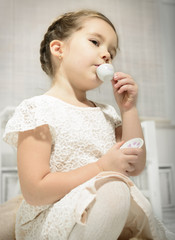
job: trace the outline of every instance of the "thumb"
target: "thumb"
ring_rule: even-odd
[[[120,148],[124,143],[126,141],[121,141],[116,144],[117,149],[121,149]]]

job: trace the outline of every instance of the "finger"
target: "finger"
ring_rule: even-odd
[[[127,171],[126,170],[123,174],[128,177],[130,176],[129,172]]]
[[[122,151],[125,155],[139,155],[142,150],[138,148],[123,148]]]
[[[126,172],[130,172],[129,173],[134,171],[135,169],[135,167],[131,164],[129,164],[126,170]]]
[[[125,154],[125,160],[127,161],[127,165],[130,164],[134,165],[134,167],[136,163],[137,164],[139,159],[138,155],[128,155],[126,156]]]
[[[131,87],[133,87],[133,90],[134,90],[134,84],[132,83],[125,82],[125,83],[119,83],[119,82],[115,84],[114,84],[114,87],[116,89],[116,91],[118,91],[121,89],[125,86],[129,87],[131,89]],[[129,85],[131,85],[129,86]],[[132,86],[130,87],[130,86]],[[127,89],[126,90],[127,90]],[[131,90],[130,91],[131,91]]]
[[[113,88],[116,83],[114,79],[112,79],[111,81],[112,83]]]
[[[120,149],[120,148],[124,143],[126,141],[120,141],[122,142],[118,142],[116,145],[116,148],[119,149]]]
[[[126,77],[131,78],[133,78],[131,76],[125,73],[121,72],[116,72],[114,75],[114,79],[117,80],[123,79],[124,78],[128,78]]]
[[[118,90],[118,94],[119,92],[120,94],[124,92],[134,92],[134,89],[132,85],[129,84],[121,86]]]
[[[125,78],[121,80],[118,80],[118,81],[114,83],[114,87],[116,88],[120,88],[121,86],[130,84],[131,85],[135,85],[135,82],[131,79]]]
[[[128,160],[128,164],[131,164],[135,166],[136,163],[137,165],[138,161],[138,157],[132,157]]]

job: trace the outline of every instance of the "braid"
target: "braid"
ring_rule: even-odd
[[[64,31],[69,27],[65,25],[68,24],[66,25],[73,25],[68,23],[65,24],[62,18],[62,16],[60,16],[60,18],[53,22],[49,27],[45,35],[44,34],[44,38],[40,45],[40,60],[42,69],[50,76],[53,76],[53,68],[51,60],[50,46],[50,42],[53,40],[57,39],[61,40],[65,39],[70,35],[69,32],[71,31]],[[69,26],[71,27],[73,26]]]
[[[48,29],[40,45],[40,60],[42,69],[50,76],[52,77],[54,75],[54,71],[53,66],[51,59],[50,44],[50,42],[57,39],[60,40],[64,40],[71,36],[72,33],[78,30],[82,27],[82,20],[92,17],[94,17],[102,19],[110,24],[116,33],[114,26],[113,25],[108,18],[107,18],[102,14],[98,12],[89,10],[83,10],[81,11],[73,12],[69,12],[62,15],[51,24]]]
[[[44,36],[44,38],[40,45],[40,58],[41,66],[43,70],[44,71],[50,76],[52,76],[52,66],[50,56],[49,42],[50,43],[48,40],[48,36],[47,38],[48,33],[47,32]]]

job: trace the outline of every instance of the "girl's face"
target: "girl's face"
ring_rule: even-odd
[[[102,83],[100,79],[96,76],[96,70],[98,66],[104,63],[111,63],[113,58],[115,57],[117,44],[117,37],[112,27],[108,23],[101,19],[95,18],[91,18],[83,22],[82,29],[72,34],[69,40],[64,42],[63,51],[62,68],[65,77],[66,77],[73,87],[85,91],[98,87]]]

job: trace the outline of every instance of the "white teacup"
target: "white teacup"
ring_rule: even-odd
[[[112,65],[110,64],[109,64],[105,63],[107,64],[102,64],[98,67],[96,71],[97,73],[97,75],[101,81],[107,81],[112,80],[114,73],[114,69]]]

